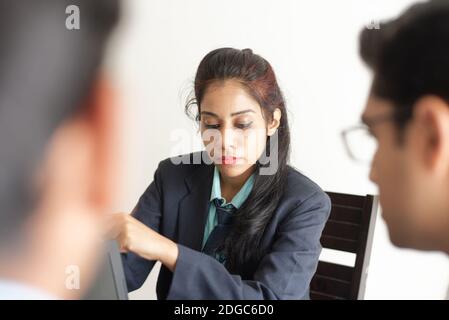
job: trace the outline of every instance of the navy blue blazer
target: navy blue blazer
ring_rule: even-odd
[[[321,249],[320,237],[325,224],[329,216],[331,207],[329,198],[315,183],[294,169],[290,167],[284,193],[262,238],[262,246],[268,249],[266,254],[258,264],[245,266],[245,270],[252,270],[249,277],[230,273],[221,263],[209,256],[200,252],[209,205],[214,166],[206,164],[173,164],[169,158],[159,164],[154,176],[154,180],[141,197],[132,213],[135,218],[154,230],[177,243],[179,248],[178,259],[173,273],[163,266],[159,274],[156,291],[159,299],[309,299],[309,284],[316,270]],[[133,253],[125,253],[122,257],[129,292],[138,289],[145,281],[155,262],[144,259]]]

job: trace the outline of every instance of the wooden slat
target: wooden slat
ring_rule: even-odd
[[[310,291],[311,299],[317,300],[328,299],[357,299],[359,290],[363,264],[365,256],[365,252],[367,237],[373,201],[373,196],[362,196],[328,192],[327,193],[331,199],[332,205],[331,213],[321,236],[321,244],[325,248],[354,253],[356,254],[356,260],[354,268],[321,261],[319,262],[317,270],[311,282]]]
[[[311,282],[310,289],[315,292],[322,293],[329,295],[341,297],[349,299],[351,290],[351,283],[346,281],[338,280],[318,275],[315,275]]]
[[[353,223],[356,224],[360,224],[362,220],[362,210],[361,208],[351,207],[342,205],[334,204],[333,202],[331,212],[329,219],[334,220],[345,222]]]
[[[319,261],[317,269],[316,274],[323,276],[330,277],[337,279],[344,280],[348,282],[351,282],[353,276],[354,268],[342,265],[340,265],[323,261]]]
[[[342,251],[354,253],[357,253],[358,245],[359,245],[357,241],[339,238],[338,237],[330,236],[323,235],[320,240],[323,247],[326,248]]]
[[[323,231],[322,235],[329,236],[337,237],[349,240],[353,240],[358,241],[361,231],[361,230],[359,225],[331,220],[328,220]]]
[[[349,206],[357,208],[363,208],[363,205],[365,200],[365,196],[353,195],[349,194],[337,193],[327,192],[327,193],[331,199],[333,204],[347,206]]]
[[[367,195],[364,202],[362,212],[363,210],[362,219],[361,233],[360,235],[358,251],[356,256],[354,276],[355,279],[361,279],[364,272],[363,268],[365,259],[365,255],[370,256],[370,247],[367,253],[366,247],[367,249],[368,233],[371,221],[371,214],[373,206],[374,197],[370,195]],[[352,294],[354,296],[358,296],[361,281],[353,281]]]
[[[323,293],[312,291],[310,291],[310,296],[311,300],[343,300],[346,298],[342,297],[341,297],[330,295]]]

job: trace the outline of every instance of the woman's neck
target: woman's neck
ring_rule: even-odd
[[[254,171],[254,165],[240,175],[235,177],[227,177],[221,174],[220,175],[220,184],[222,197],[224,197],[228,203],[234,198],[234,196],[237,194]]]

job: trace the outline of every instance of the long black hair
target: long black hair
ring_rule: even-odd
[[[290,142],[290,136],[285,101],[276,79],[275,73],[268,61],[258,55],[253,53],[251,49],[240,50],[232,48],[220,48],[210,52],[201,61],[196,74],[194,85],[194,97],[187,102],[186,113],[192,115],[192,107],[196,107],[196,121],[200,120],[201,103],[208,86],[217,81],[236,80],[244,87],[259,104],[266,121],[270,121],[276,108],[280,109],[282,114],[277,134],[277,147],[273,152],[277,152],[277,168],[273,174],[267,175],[260,172],[263,167],[269,165],[259,160],[256,164],[254,186],[246,201],[242,205],[235,214],[234,226],[225,243],[226,266],[229,271],[243,275],[252,273],[250,270],[245,270],[244,266],[249,262],[258,263],[265,253],[265,249],[260,245],[265,229],[271,218],[273,213],[277,206],[282,195],[287,176],[287,164],[289,156]],[[273,145],[272,137],[267,137],[265,154],[270,153],[270,144]],[[276,155],[269,154],[270,159]]]

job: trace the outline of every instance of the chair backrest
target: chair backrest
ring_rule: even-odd
[[[330,216],[323,231],[321,238],[321,243],[324,248],[353,253],[356,255],[355,263],[354,267],[327,262],[323,261],[319,261],[316,273],[311,281],[310,292],[310,296],[312,300],[332,299],[363,299],[368,266],[371,249],[375,223],[378,207],[378,197],[370,195],[362,196],[327,192],[332,202],[332,207]]]

